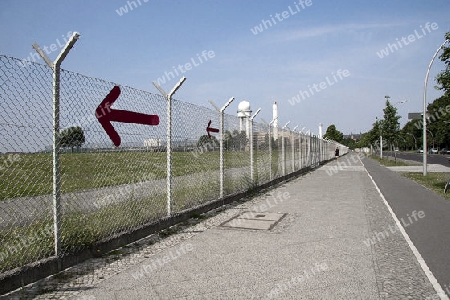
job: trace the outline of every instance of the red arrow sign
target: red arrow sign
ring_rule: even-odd
[[[115,146],[119,146],[121,142],[121,139],[117,132],[112,125],[111,122],[133,123],[137,124],[148,125],[159,125],[159,115],[150,115],[128,111],[112,109],[111,106],[116,101],[120,94],[120,86],[115,86],[96,109],[95,114],[98,120],[114,144]]]
[[[210,127],[212,121],[210,120],[208,123],[208,125],[206,129],[207,133],[208,133],[208,137],[211,138],[210,132],[218,133],[219,131],[219,129],[213,128]]]

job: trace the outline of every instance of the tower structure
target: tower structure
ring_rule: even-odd
[[[274,119],[273,126],[273,137],[275,141],[278,139],[278,106],[277,102],[274,102],[273,107],[273,121]]]
[[[252,112],[250,108],[250,104],[249,102],[244,100],[239,103],[238,108],[237,114],[239,118],[239,124],[240,132],[245,131],[247,138],[249,138],[250,124],[250,117]]]

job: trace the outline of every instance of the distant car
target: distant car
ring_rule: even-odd
[[[423,149],[419,149],[415,152],[419,153],[423,153]]]
[[[446,148],[442,148],[440,151],[441,154],[450,154],[450,149]]]
[[[430,154],[438,154],[438,150],[435,148],[431,148],[429,151]]]

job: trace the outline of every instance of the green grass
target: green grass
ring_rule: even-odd
[[[61,220],[61,241],[63,253],[72,253],[82,249],[93,247],[97,243],[125,231],[131,230],[167,215],[167,196],[165,192],[160,193],[146,198],[137,198],[133,194],[126,200],[104,206],[93,212],[66,211]],[[61,155],[62,193],[139,182],[146,180],[162,179],[166,177],[166,153],[124,152],[120,153],[77,153]],[[54,255],[53,226],[52,218],[34,220],[31,225],[10,227],[0,230],[0,272],[2,272]],[[0,199],[47,194],[52,193],[52,176],[51,155],[47,154],[20,155],[20,160],[15,162],[0,175]],[[172,194],[172,211],[177,212],[219,198],[219,182],[217,173],[213,176],[186,176],[175,185]],[[219,170],[219,152],[207,152],[195,156],[191,153],[172,153],[174,177]],[[231,176],[225,175],[224,190],[225,195],[244,190],[251,190],[257,183],[249,179],[249,172],[235,173]],[[249,167],[249,152],[225,152],[225,169]],[[255,153],[256,167],[268,165],[268,152],[260,151]],[[272,167],[274,178],[278,167],[278,151],[273,151]],[[255,168],[255,180],[258,180],[258,168]]]
[[[116,152],[112,153],[77,153],[61,154],[61,191],[64,193],[139,182],[149,180],[166,178],[166,153],[156,152]],[[30,154],[21,156],[19,160],[0,173],[0,200],[28,196],[52,194],[52,159],[51,154]],[[196,156],[189,152],[173,152],[172,157],[172,173],[175,177],[219,169],[219,152],[205,152]],[[249,166],[249,152],[225,152],[225,168],[237,168]]]
[[[435,192],[440,195],[450,200],[450,193],[444,194],[444,188],[445,184],[450,178],[450,174],[443,172],[427,172],[427,176],[423,176],[423,173],[419,172],[405,172],[401,174],[407,178],[411,179]]]
[[[96,242],[128,229],[133,228],[157,218],[165,214],[165,202],[164,195],[159,195],[161,196],[138,200],[130,199],[120,203],[109,205],[91,213],[72,212],[64,215],[61,220],[61,248],[63,253],[71,253],[81,249],[93,246]],[[0,231],[0,271],[4,271],[30,263],[40,259],[54,255],[54,249],[52,219],[44,220],[38,221],[28,226],[9,228]]]
[[[61,248],[63,253],[72,253],[82,249],[93,247],[98,242],[123,232],[131,230],[149,222],[159,219],[167,214],[167,196],[165,192],[151,197],[140,199],[130,198],[122,202],[110,204],[90,213],[73,211],[63,214],[61,222]],[[36,220],[32,225],[8,228],[0,230],[0,273],[54,255],[53,224],[51,218],[43,220]],[[177,212],[214,199],[218,199],[218,182],[212,179],[207,181],[184,184],[173,191],[172,210]],[[225,194],[243,188],[242,177],[237,179],[226,179],[225,184]]]
[[[381,160],[379,156],[371,155],[369,157],[377,161],[381,164],[385,166],[411,166],[399,160],[395,161],[391,156],[389,159],[385,157],[384,156]]]

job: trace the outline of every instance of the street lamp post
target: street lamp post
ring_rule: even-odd
[[[382,134],[381,121],[378,123],[378,117],[376,117],[376,121],[378,124],[380,129],[380,159],[384,158],[383,157],[383,145]]]
[[[428,67],[424,82],[423,104],[423,176],[427,176],[427,156],[426,149],[427,145],[426,138],[426,120],[427,122],[426,115],[426,111],[427,107],[426,102],[426,93],[429,74],[430,70],[435,58],[440,50],[442,49],[447,42],[450,42],[450,39],[446,39],[437,50],[433,56]]]
[[[414,150],[417,150],[417,141],[414,135],[410,133],[407,133],[407,134],[412,136],[414,140],[414,144],[415,146]]]
[[[427,130],[432,136],[432,148],[434,148],[434,135],[428,128]]]

